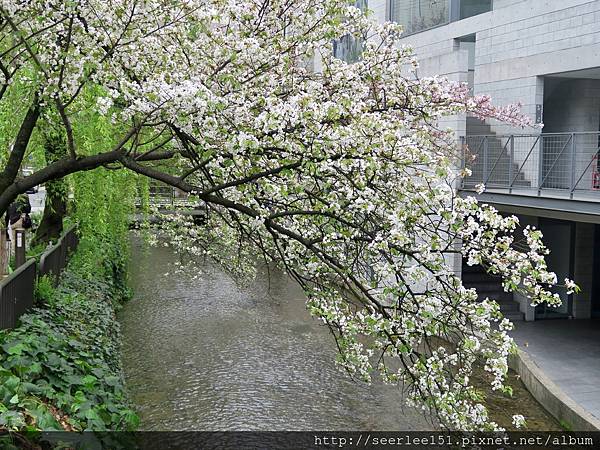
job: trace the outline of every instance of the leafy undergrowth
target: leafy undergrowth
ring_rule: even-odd
[[[91,430],[131,430],[137,427],[139,419],[130,407],[125,393],[120,358],[120,330],[115,315],[115,291],[111,283],[82,277],[75,269],[69,269],[63,275],[60,285],[55,289],[45,287],[42,291],[44,305],[22,316],[18,329],[0,332],[0,429],[25,431],[42,430],[66,430],[70,431]]]

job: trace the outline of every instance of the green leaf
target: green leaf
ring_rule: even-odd
[[[11,391],[15,391],[21,382],[20,378],[19,378],[15,376],[10,376],[4,381],[3,386],[9,390]]]
[[[34,417],[37,427],[43,430],[58,430],[62,431],[63,429],[59,423],[44,405],[39,405],[36,409],[32,409],[28,412]]]
[[[107,376],[104,380],[105,384],[112,387],[116,386],[121,384],[119,377],[110,375],[112,376]]]
[[[12,355],[21,355],[24,349],[25,349],[25,345],[22,343],[18,343],[16,344],[7,344],[3,345],[3,349],[8,353]]]

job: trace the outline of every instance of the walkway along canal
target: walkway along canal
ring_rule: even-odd
[[[124,341],[123,360],[128,388],[141,416],[141,429],[148,430],[426,430],[433,427],[418,411],[404,406],[400,391],[394,387],[375,384],[370,386],[352,380],[335,367],[335,344],[327,329],[308,315],[301,290],[283,274],[264,274],[248,288],[238,288],[231,278],[216,265],[203,265],[203,276],[197,278],[168,275],[177,257],[171,249],[163,247],[145,249],[139,240],[133,240],[131,278],[135,296],[120,313]]]

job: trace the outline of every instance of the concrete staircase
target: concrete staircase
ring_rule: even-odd
[[[512,321],[524,321],[524,314],[519,311],[519,304],[514,299],[512,293],[508,293],[503,290],[500,278],[488,274],[482,266],[469,266],[463,263],[462,270],[462,277],[463,285],[467,288],[475,288],[478,293],[478,300],[481,301],[488,297],[497,301],[504,316]]]
[[[487,181],[486,185],[490,187],[496,186],[503,187],[507,187],[512,180],[510,178],[510,145],[503,151],[506,139],[501,140],[500,138],[496,137],[490,126],[480,119],[473,117],[467,117],[466,126],[467,143],[471,154],[476,154],[477,158],[468,166],[472,171],[472,175],[464,179],[465,187],[471,187],[484,181],[484,151],[483,136],[487,136],[488,159],[487,170],[491,172]],[[531,183],[520,172],[513,183],[513,187],[530,187]],[[513,162],[512,165],[512,177],[516,175],[519,169],[519,165]]]

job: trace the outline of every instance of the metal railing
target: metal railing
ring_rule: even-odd
[[[36,264],[35,259],[31,259],[17,269],[5,279],[0,282],[0,329],[5,329],[14,327],[18,318],[33,306],[34,298],[34,290],[36,275]]]
[[[163,209],[170,208],[174,209],[178,207],[192,206],[194,203],[189,200],[189,195],[186,193],[166,184],[159,182],[152,182],[149,187],[148,200],[149,205]],[[138,197],[136,200],[136,207],[141,207],[143,203],[142,198]]]
[[[76,231],[76,226],[74,225],[65,231],[65,232],[58,241],[58,242],[48,249],[40,258],[39,271],[39,276],[50,276],[56,286],[58,283],[61,271],[66,267],[70,255],[77,246],[79,241]]]
[[[167,185],[162,185],[154,184],[150,186],[149,199],[151,204],[160,205],[173,205],[175,198],[175,188]]]
[[[471,175],[462,180],[462,189],[474,189],[476,185],[483,184],[488,188],[508,189],[510,193],[515,189],[536,191],[539,196],[544,189],[566,193],[572,198],[575,193],[591,193],[600,195],[600,167],[599,163],[600,141],[600,132],[579,132],[575,133],[547,133],[536,135],[481,135],[462,137],[463,165],[472,171]]]

